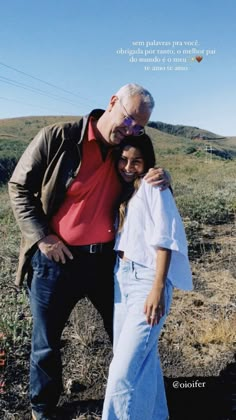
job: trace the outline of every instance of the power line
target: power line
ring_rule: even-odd
[[[19,88],[33,92],[41,95],[46,96],[55,100],[61,100],[74,106],[78,107],[78,104],[69,100],[66,98],[59,95],[54,94],[32,86],[30,86],[24,83],[19,82],[13,79],[8,78],[1,76],[0,77],[0,81],[2,81],[2,82]]]
[[[30,104],[19,100],[8,98],[1,96],[0,95],[0,99],[7,100],[7,101],[19,103],[27,106],[31,106],[43,109],[49,110],[51,108],[36,105],[34,104]]]
[[[68,90],[62,88],[58,86],[44,80],[40,78],[34,76],[30,74],[20,70],[12,66],[6,64],[2,62],[0,62],[0,65],[15,71],[26,76],[52,87],[53,87],[64,92],[84,100],[87,101],[88,101],[88,99],[83,97]]]

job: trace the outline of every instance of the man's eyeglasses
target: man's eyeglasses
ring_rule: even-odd
[[[124,125],[130,129],[132,129],[132,135],[136,136],[140,136],[144,134],[145,132],[145,130],[143,126],[135,124],[134,125],[135,121],[133,117],[129,115],[126,109],[119,98],[118,99],[118,100],[123,110],[124,114]]]

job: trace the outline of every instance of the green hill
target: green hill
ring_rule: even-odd
[[[200,136],[195,136],[197,128],[184,126],[175,126],[168,124],[150,122],[146,129],[147,133],[151,136],[157,154],[158,162],[161,162],[164,157],[171,161],[173,156],[190,156],[195,159],[208,157],[212,158],[232,160],[236,157],[236,138],[222,138],[204,130],[200,130]],[[35,116],[33,117],[27,117],[4,119],[0,120],[0,184],[7,182],[17,161],[28,144],[42,127],[58,122],[72,121],[79,120],[81,116]],[[211,143],[214,135],[214,143]]]
[[[152,127],[164,132],[178,136],[182,136],[193,139],[214,140],[218,139],[222,139],[227,138],[224,136],[220,136],[216,134],[206,130],[195,127],[183,125],[175,125],[164,123],[159,121],[155,122],[151,121],[148,124],[148,126]]]

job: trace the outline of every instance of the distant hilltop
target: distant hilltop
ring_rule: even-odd
[[[81,119],[81,116],[27,116],[25,117],[19,117],[3,119],[0,119],[0,137],[14,137],[21,138],[29,135],[30,134],[35,135],[39,129],[45,126],[58,122],[62,122],[73,121]],[[206,140],[214,140],[227,139],[227,136],[222,136],[218,135],[206,130],[195,127],[183,125],[175,125],[158,121],[150,121],[147,125],[160,131],[169,134],[176,136],[181,136],[189,139]]]
[[[183,157],[189,154],[198,157],[209,155],[211,159],[214,156],[220,159],[229,160],[236,159],[236,136],[232,137],[222,137],[206,130],[188,126],[167,124],[159,121],[155,122],[148,122],[147,131],[150,135],[158,153],[169,154],[182,154]],[[70,116],[31,116],[15,118],[0,119],[0,186],[7,182],[18,160],[29,143],[40,129],[45,126],[57,123],[80,120],[82,116]]]
[[[209,131],[195,127],[183,125],[174,125],[158,121],[155,122],[151,121],[148,124],[148,126],[159,130],[163,132],[177,136],[180,136],[192,139],[203,140],[215,140],[226,139],[226,137],[224,136],[220,136]]]

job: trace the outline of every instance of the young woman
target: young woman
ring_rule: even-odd
[[[119,226],[115,247],[117,254],[117,263],[115,269],[114,347],[114,355],[110,366],[107,386],[103,410],[102,420],[165,420],[169,418],[163,378],[157,346],[160,332],[170,308],[173,286],[186,290],[192,290],[192,280],[187,251],[187,243],[183,225],[170,190],[161,191],[158,187],[151,186],[142,179],[147,170],[155,165],[155,156],[151,140],[146,134],[138,138],[127,137],[122,143],[119,154],[117,166],[119,174],[124,184],[124,196],[120,207]]]

